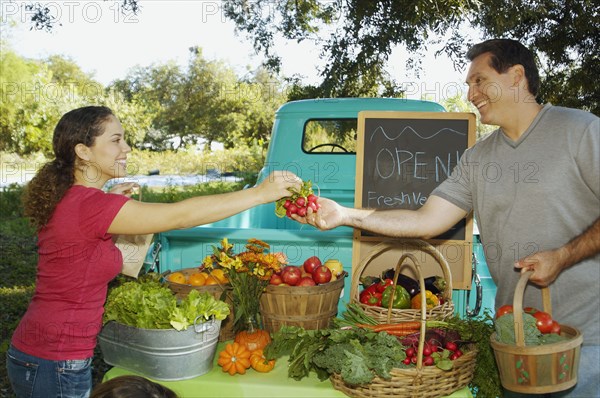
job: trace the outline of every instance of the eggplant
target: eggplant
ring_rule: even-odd
[[[446,289],[446,280],[440,276],[431,276],[424,279],[425,289],[430,291],[434,294],[440,294]],[[406,289],[410,293],[411,298],[420,292],[420,286],[418,281],[404,274],[399,274],[396,283]],[[396,270],[390,268],[382,274],[382,279],[393,279]]]
[[[432,276],[424,279],[426,291],[427,290],[431,291],[434,294],[439,294],[443,292],[445,290],[446,286],[446,281],[443,277],[439,276]]]
[[[403,274],[399,274],[395,284],[402,286],[408,291],[412,299],[420,290],[419,282],[410,277]],[[382,274],[383,279],[394,279],[395,270],[393,269],[388,269]]]

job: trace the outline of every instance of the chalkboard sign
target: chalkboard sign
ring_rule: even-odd
[[[475,115],[470,113],[422,112],[398,112],[367,111],[359,113],[358,120],[356,188],[355,195],[355,206],[359,208],[394,209],[403,209],[416,210],[424,204],[433,190],[450,175],[465,150],[475,142]],[[438,242],[472,243],[472,221],[470,217],[463,220],[447,232],[433,239]],[[378,238],[366,231],[355,231],[355,238]],[[470,256],[462,255],[462,261],[470,261]]]

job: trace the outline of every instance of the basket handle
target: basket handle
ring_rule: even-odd
[[[351,288],[350,297],[359,302],[359,292],[360,278],[363,272],[370,262],[384,253],[392,249],[397,248],[405,250],[420,250],[434,258],[441,268],[446,282],[446,286],[442,294],[446,301],[452,300],[452,280],[451,271],[448,262],[436,248],[427,242],[417,239],[407,239],[405,240],[390,240],[384,241],[374,246],[368,254],[361,260],[356,269],[352,273]]]
[[[401,267],[405,265],[414,268],[415,272],[417,276],[421,291],[425,293],[425,284],[420,265],[415,256],[410,253],[404,253],[399,259],[397,263],[394,276],[395,280],[400,273]],[[419,342],[417,350],[417,369],[420,371],[423,365],[423,351],[425,342],[426,326],[426,294],[420,294],[421,302],[421,310],[420,329]],[[391,315],[392,307],[395,291],[393,288],[391,292],[390,302],[388,306],[388,311],[387,322],[391,322]],[[412,264],[406,262],[407,258],[411,260]]]
[[[516,345],[521,347],[525,347],[524,334],[523,309],[523,303],[524,291],[527,285],[529,278],[534,271],[527,271],[522,274],[516,286],[513,302],[514,328],[515,333]],[[550,291],[549,287],[542,287],[542,298],[544,311],[551,315],[552,315],[551,300]]]

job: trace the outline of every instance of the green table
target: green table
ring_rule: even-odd
[[[218,355],[216,355],[213,367],[208,373],[192,379],[171,382],[163,381],[157,381],[170,388],[183,398],[221,397],[225,398],[234,397],[268,397],[289,398],[312,397],[316,398],[337,397],[347,397],[342,392],[335,390],[329,380],[319,381],[314,373],[299,381],[287,377],[287,358],[282,358],[278,360],[273,371],[266,373],[260,373],[250,369],[243,375],[231,376],[223,371],[216,363]],[[104,381],[123,375],[130,375],[135,373],[114,366],[104,377]],[[472,395],[467,387],[448,396],[454,398],[472,398]],[[218,343],[217,353],[223,349],[225,343]]]

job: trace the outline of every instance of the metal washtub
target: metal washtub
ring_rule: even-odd
[[[106,323],[98,337],[104,360],[107,364],[135,372],[153,379],[165,381],[183,380],[193,378],[209,372],[212,368],[220,330],[221,321],[213,319],[202,323],[196,323],[197,317],[194,325],[183,331],[178,331],[174,329],[143,329],[125,325],[113,321]]]

